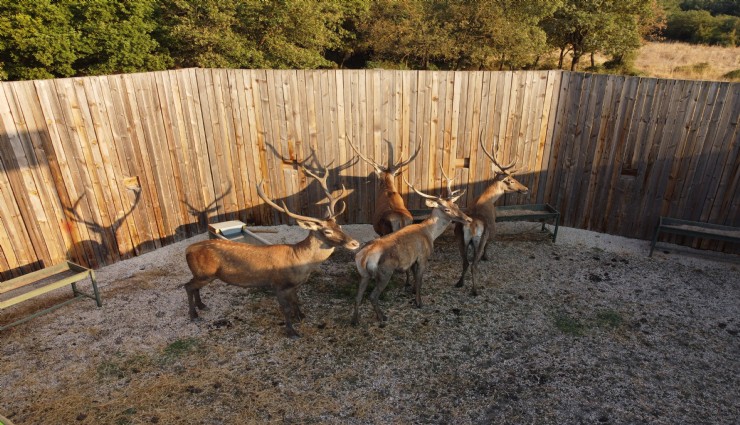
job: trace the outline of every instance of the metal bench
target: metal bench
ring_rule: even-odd
[[[555,229],[550,233],[554,243],[557,236],[560,218],[560,212],[550,205],[546,203],[544,204],[531,204],[500,206],[496,207],[496,222],[517,221],[538,221],[542,222],[542,231],[548,231],[545,226],[550,220]],[[415,222],[419,222],[425,219],[432,212],[428,208],[421,210],[410,210]]]
[[[0,326],[1,331],[25,322],[41,315],[48,313],[80,298],[85,297],[95,300],[98,307],[102,306],[100,295],[93,270],[84,267],[69,261],[29,273],[0,283],[0,310],[17,304],[65,286],[70,285],[73,292],[73,298],[32,314],[8,324]],[[77,288],[77,283],[89,278],[92,284],[93,295],[82,292]]]
[[[711,239],[736,243],[740,243],[740,228],[701,222],[664,217],[661,216],[656,227],[652,241],[649,256],[651,258],[660,233],[669,233],[693,237]]]

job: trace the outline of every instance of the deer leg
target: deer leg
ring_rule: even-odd
[[[413,287],[411,277],[411,271],[407,269],[405,273],[406,277],[405,285],[404,287],[406,292],[409,293],[413,292]]]
[[[184,285],[187,295],[188,299],[189,311],[189,315],[192,321],[198,318],[198,314],[196,308],[205,309],[206,306],[203,304],[200,298],[200,289],[211,281],[205,280],[196,279],[194,276],[189,282]]]
[[[418,309],[422,307],[421,293],[422,279],[423,272],[426,267],[426,261],[419,260],[411,267],[414,272],[415,282],[415,304]]]
[[[286,329],[287,336],[291,338],[296,338],[300,336],[293,327],[291,320],[294,314],[292,306],[290,290],[285,291],[277,291],[277,299],[283,313]]]
[[[476,283],[476,273],[478,264],[480,260],[485,254],[485,248],[487,241],[487,233],[484,233],[480,240],[474,242],[474,254],[472,262],[471,274],[472,278],[472,282],[471,295],[477,296],[478,294]]]
[[[300,322],[305,319],[305,315],[300,309],[300,304],[298,300],[297,293],[297,289],[293,289],[295,290],[289,292],[288,298],[291,304],[293,311],[293,316],[296,321]]]
[[[467,253],[468,249],[468,243],[463,238],[459,238],[459,250],[462,258],[463,264],[462,272],[460,277],[455,287],[464,287],[464,281],[465,275],[469,266],[469,262]]]
[[[358,286],[355,303],[353,316],[351,322],[353,326],[357,326],[359,323],[359,307],[361,303],[368,285],[371,276],[363,274],[360,282]]]
[[[484,261],[488,261],[489,259],[488,255],[487,254],[487,249],[488,241],[486,236],[486,239],[484,243],[482,244],[481,253],[480,259]]]
[[[376,285],[369,297],[375,311],[377,320],[382,323],[387,321],[387,317],[383,314],[379,306],[379,299],[380,295],[384,290],[392,277],[393,271],[378,270],[376,277]]]
[[[194,290],[194,299],[196,307],[201,310],[208,310],[208,308],[201,300],[200,292],[200,288]]]

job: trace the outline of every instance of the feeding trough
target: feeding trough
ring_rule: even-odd
[[[246,224],[238,220],[237,220],[214,223],[208,225],[209,239],[223,239],[243,243],[247,243],[255,245],[270,245],[270,242],[269,242],[248,229]]]

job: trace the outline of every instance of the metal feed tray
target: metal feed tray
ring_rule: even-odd
[[[554,229],[551,233],[553,242],[555,242],[557,235],[560,218],[560,212],[548,204],[525,204],[521,205],[496,206],[496,222],[513,221],[538,221],[542,222],[542,231],[547,231],[545,225],[547,221],[552,221]],[[420,222],[429,216],[431,209],[420,209],[418,210],[409,210],[414,218],[414,222]],[[467,212],[465,208],[463,212]]]
[[[222,222],[209,224],[208,227],[209,238],[214,239],[223,239],[243,243],[247,243],[255,245],[271,245],[268,241],[259,236],[247,229],[247,225],[239,220],[233,220]]]

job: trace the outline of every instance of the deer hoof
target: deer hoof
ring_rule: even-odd
[[[478,296],[479,294],[480,293],[476,290],[472,290],[470,294],[472,296]]]
[[[209,309],[206,305],[201,303],[202,304],[197,305],[198,309],[202,311],[208,311]]]
[[[458,281],[455,286],[456,287],[460,288],[464,286],[464,282],[462,278],[461,280]]]
[[[300,334],[299,334],[292,328],[287,328],[286,331],[288,337],[292,339],[295,339],[300,338]]]

